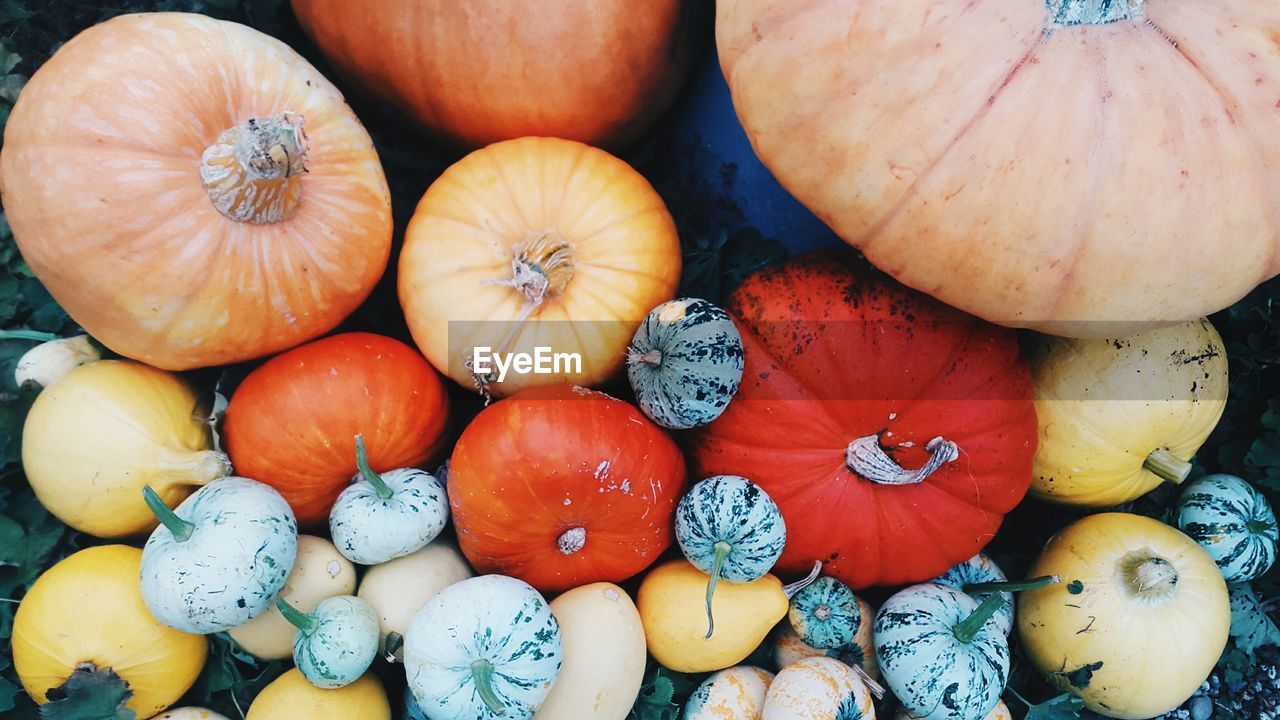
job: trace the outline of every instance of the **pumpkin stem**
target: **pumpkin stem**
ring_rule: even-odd
[[[392,631],[387,634],[384,645],[384,659],[389,663],[394,664],[401,661],[397,654],[403,649],[404,641],[403,636],[399,633]]]
[[[847,469],[866,479],[879,484],[892,485],[907,485],[921,483],[945,463],[955,461],[959,456],[959,449],[955,443],[940,437],[935,437],[924,446],[932,453],[928,461],[918,469],[910,472],[899,465],[883,449],[878,435],[869,435],[854,440],[847,446],[845,460]]]
[[[565,555],[572,555],[580,550],[584,547],[587,533],[585,528],[581,527],[574,527],[566,530],[557,538],[557,545],[561,553]]]
[[[505,705],[497,695],[493,688],[492,681],[494,670],[492,663],[486,659],[480,659],[471,663],[472,675],[479,697],[489,710],[496,715],[502,715],[505,710]]]
[[[1250,520],[1246,522],[1246,529],[1252,534],[1264,534],[1270,532],[1277,527],[1274,522],[1259,520]]]
[[[1051,575],[1034,578],[1022,581],[972,583],[963,585],[963,592],[970,594],[985,592],[1016,592],[1036,589],[1061,582],[1061,577],[1057,575]]]
[[[821,561],[815,561],[814,565],[810,572],[805,578],[783,586],[783,591],[785,596],[789,600],[802,590],[814,582],[820,576],[822,565]]]
[[[1045,0],[1053,22],[1060,25],[1103,24],[1142,17],[1144,13],[1144,0]]]
[[[375,472],[369,465],[366,447],[361,434],[356,434],[355,438],[356,450],[356,460],[358,471],[363,480],[369,483],[375,490],[377,496],[383,500],[390,499],[394,494],[393,490],[388,486],[379,473]]]
[[[958,641],[964,644],[970,644],[985,624],[1006,602],[1002,594],[996,593],[988,596],[963,620],[953,626],[953,635]]]
[[[713,545],[714,552],[713,561],[707,586],[705,600],[706,611],[708,622],[708,630],[703,640],[711,639],[714,631],[714,620],[712,608],[712,603],[715,590],[721,575],[724,562],[732,551],[732,546],[723,541],[718,541]]]
[[[308,146],[303,127],[303,117],[296,113],[284,112],[273,116],[249,118],[246,122],[223,131],[201,156],[200,176],[211,202],[222,215],[234,221],[261,224],[280,222],[292,217],[300,200],[301,186],[299,176],[307,172]]]
[[[638,353],[634,355],[633,362],[644,364],[654,367],[658,367],[662,365],[663,356],[661,351],[657,349],[653,349],[643,353]]]
[[[186,542],[191,536],[195,527],[194,523],[184,520],[168,507],[150,485],[146,485],[143,489],[144,500],[148,507],[158,519],[171,533],[177,542]]]
[[[276,604],[281,613],[288,622],[301,631],[305,633],[309,633],[314,629],[315,621],[310,614],[303,613],[281,597],[276,597]]]
[[[0,340],[25,340],[39,342],[47,342],[60,339],[58,335],[51,333],[30,330],[18,329],[0,331]]]
[[[1192,468],[1192,464],[1175,456],[1166,448],[1157,448],[1150,453],[1144,461],[1143,467],[1164,480],[1175,484],[1179,484],[1186,480]]]
[[[1130,582],[1136,594],[1143,594],[1153,590],[1165,590],[1173,588],[1177,584],[1179,576],[1175,567],[1165,559],[1158,557],[1146,557],[1131,565]]]

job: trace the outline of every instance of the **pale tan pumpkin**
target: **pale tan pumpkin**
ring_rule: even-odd
[[[904,283],[993,322],[1069,335],[1104,337],[1127,336],[1132,323],[1188,321],[1225,307],[1280,269],[1280,44],[1280,4],[1266,0],[1114,0],[1022,0],[865,2],[861,0],[724,0],[717,4],[717,43],[736,109],[757,152],[785,187],[874,263]]]
[[[184,369],[250,359],[285,349],[332,329],[365,298],[384,270],[390,250],[391,222],[388,189],[370,138],[333,85],[285,44],[244,26],[190,14],[158,13],[121,16],[88,29],[68,42],[30,79],[8,121],[0,163],[4,209],[24,258],[60,304],[93,336],[118,353],[166,369]]]

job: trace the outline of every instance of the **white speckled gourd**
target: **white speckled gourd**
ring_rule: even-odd
[[[556,618],[539,592],[523,581],[500,575],[486,575],[465,580],[443,589],[417,613],[406,634],[404,662],[409,685],[420,708],[429,720],[526,720],[534,715],[545,700],[560,671],[563,653],[561,633]]]
[[[1280,533],[1273,510],[1265,497],[1254,487],[1239,477],[1223,474],[1216,474],[1203,477],[1187,485],[1180,496],[1177,508],[1177,526],[1208,552],[1218,566],[1228,583],[1246,582],[1262,576],[1275,563]]]
[[[218,479],[196,491],[175,509],[170,510],[150,487],[144,488],[144,500],[162,523],[152,533],[144,546],[141,570],[141,591],[148,609],[161,623],[186,632],[204,634],[225,631],[251,620],[268,607],[285,584],[294,563],[298,547],[296,519],[287,502],[274,488],[252,480],[235,476]]]
[[[691,564],[709,575],[706,597],[708,624],[707,639],[715,632],[711,608],[716,585],[720,579],[735,583],[751,582],[764,576],[775,564],[785,545],[786,527],[779,507],[765,491],[753,482],[735,475],[717,475],[705,479],[694,485],[678,504],[676,509],[675,534],[682,551]]]
[[[996,706],[1007,682],[1010,666],[1008,639],[994,613],[1005,601],[1001,594],[994,593],[981,602],[953,587],[931,582],[908,587],[889,598],[879,610],[874,625],[875,647],[884,681],[906,709],[923,720],[969,720],[986,717]]]
[[[429,720],[423,711],[422,711],[413,695],[411,688],[406,687],[404,695],[404,716],[405,720]]]
[[[1007,706],[1001,701],[997,705],[989,714],[979,720],[1014,720],[1013,716]],[[904,708],[899,708],[894,715],[894,720],[922,720],[917,716],[912,714]]]
[[[867,687],[851,667],[835,659],[826,657],[809,657],[781,669],[770,685],[764,703],[761,720],[874,720],[876,716],[872,697]]]
[[[872,618],[864,618],[856,596],[847,585],[830,576],[821,576],[791,597],[788,619],[799,638],[806,644],[822,650],[833,650],[853,643],[863,622],[870,623]]]
[[[362,565],[375,565],[410,554],[424,547],[440,534],[449,519],[449,505],[443,484],[428,472],[414,468],[403,468],[380,474],[373,471],[369,465],[363,440],[358,434],[355,439],[358,474],[356,481],[342,492],[333,505],[330,515],[330,530],[335,545],[343,555],[353,562]]]
[[[742,665],[724,669],[713,674],[703,681],[686,702],[683,720],[760,720],[767,691],[774,677],[773,673],[754,666]]]
[[[859,597],[857,601],[863,619],[853,642],[835,649],[819,649],[804,643],[796,633],[790,622],[779,624],[772,637],[774,662],[777,667],[782,668],[806,657],[823,656],[834,658],[851,666],[859,666],[872,681],[880,678],[878,663],[875,653],[872,628],[875,610]]]
[[[706,425],[719,417],[737,392],[744,369],[744,352],[740,335],[732,320],[724,310],[705,300],[685,298],[668,301],[650,311],[635,333],[627,354],[627,373],[639,406],[655,423],[671,429],[685,429]]]
[[[380,644],[380,631],[377,613],[368,603],[355,596],[346,595],[327,598],[319,603],[311,613],[303,613],[281,598],[276,599],[279,610],[298,630],[294,640],[293,655],[295,666],[310,683],[324,689],[336,689],[353,683],[367,671],[375,658]]]
[[[1007,582],[1007,576],[990,557],[983,553],[979,553],[971,558],[954,566],[931,581],[958,589],[963,591],[966,585]],[[1003,626],[1006,637],[1011,634],[1014,623],[1014,605],[1012,592],[1000,592],[1006,602],[995,613],[993,618]],[[969,593],[981,603],[992,591]]]

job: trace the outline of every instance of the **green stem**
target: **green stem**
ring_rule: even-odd
[[[58,339],[60,337],[55,334],[30,330],[16,329],[0,331],[0,340],[16,339],[19,340],[27,340],[39,342],[46,342]]]
[[[968,617],[953,626],[953,634],[958,641],[964,644],[970,644],[985,624],[1006,602],[1002,594],[997,593],[987,596]]]
[[[1192,463],[1176,457],[1166,448],[1157,448],[1150,453],[1144,461],[1143,467],[1164,480],[1176,484],[1180,484],[1186,479],[1192,468]]]
[[[287,621],[295,627],[304,632],[309,632],[314,628],[315,622],[313,618],[308,614],[304,613],[293,606],[281,597],[276,597],[276,604],[281,613]]]
[[[714,620],[712,608],[713,596],[720,576],[724,561],[732,551],[732,547],[724,541],[717,541],[714,546],[714,557],[706,592],[706,610],[708,621],[708,630],[703,640],[711,638],[714,631]]]
[[[479,696],[489,710],[497,715],[502,715],[506,709],[504,704],[497,695],[493,688],[492,681],[494,670],[492,663],[486,659],[480,659],[473,662],[471,666],[473,679]]]
[[[1253,534],[1264,534],[1269,532],[1275,528],[1275,523],[1265,521],[1251,520],[1246,522],[1246,529]]]
[[[394,493],[377,472],[373,471],[368,462],[366,447],[361,435],[355,435],[357,466],[360,474],[364,480],[373,486],[378,497],[384,500],[390,499]]]
[[[148,484],[143,489],[144,500],[148,507],[158,519],[171,533],[177,542],[184,542],[190,538],[195,528],[194,524],[177,516]]]
[[[384,646],[384,659],[389,663],[393,664],[399,661],[397,654],[403,649],[404,639],[402,635],[393,631],[387,634]]]
[[[970,594],[984,592],[1014,592],[1032,590],[1061,582],[1060,576],[1054,575],[1050,576],[1043,576],[1022,581],[1002,582],[990,582],[967,584],[963,586],[963,592]]]

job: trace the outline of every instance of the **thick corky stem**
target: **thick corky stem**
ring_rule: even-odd
[[[211,202],[220,213],[232,220],[257,224],[280,222],[291,218],[300,200],[302,187],[299,176],[305,173],[308,151],[302,115],[285,112],[273,116],[248,119],[245,123],[225,130],[204,152],[201,159],[200,175]]]
[[[1187,477],[1192,469],[1192,464],[1175,456],[1167,448],[1157,448],[1148,455],[1143,464],[1144,468],[1166,481],[1176,484],[1182,483]]]
[[[959,456],[959,449],[955,443],[940,437],[930,440],[925,447],[932,453],[928,461],[921,467],[913,471],[904,469],[885,453],[876,434],[859,438],[850,443],[846,449],[846,468],[866,479],[880,484],[893,485],[915,484],[923,481],[944,464],[956,460]]]

